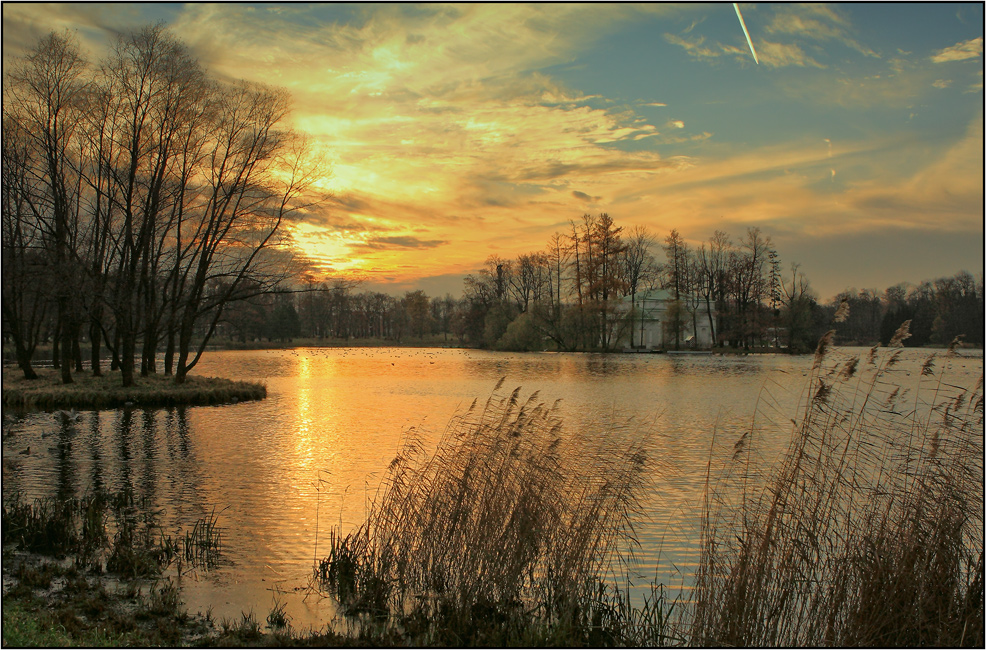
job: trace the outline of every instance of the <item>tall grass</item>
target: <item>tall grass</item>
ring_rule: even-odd
[[[655,616],[631,617],[625,594],[614,588],[631,558],[635,540],[633,521],[640,515],[638,498],[648,461],[626,422],[605,433],[565,431],[556,407],[539,402],[537,393],[521,401],[519,388],[508,394],[499,392],[501,381],[485,404],[476,404],[452,419],[432,456],[425,455],[420,437],[409,433],[361,527],[346,536],[332,533],[329,556],[316,565],[316,580],[338,598],[347,613],[377,619],[382,627],[416,644],[491,645],[516,644],[613,644],[633,634],[628,627]]]
[[[345,536],[332,532],[329,556],[316,563],[315,580],[340,600],[346,614],[358,621],[358,639],[428,645],[983,646],[983,380],[970,389],[952,382],[953,349],[915,365],[894,348],[856,357],[830,348],[830,334],[820,341],[786,452],[771,466],[763,460],[765,410],[758,411],[754,426],[731,445],[718,479],[707,481],[701,541],[702,551],[690,596],[669,597],[664,585],[653,585],[642,602],[632,601],[622,579],[635,547],[634,522],[641,514],[638,496],[655,469],[625,425],[606,432],[565,432],[555,407],[496,390],[487,402],[453,418],[433,456],[425,456],[420,438],[409,436],[362,527]]]
[[[828,336],[819,343],[799,421],[795,421],[790,447],[766,483],[749,483],[759,431],[750,431],[737,441],[724,478],[708,489],[702,537],[703,552],[697,575],[691,621],[683,623],[692,645],[771,646],[983,646],[983,378],[971,390],[948,383],[954,351],[929,357],[920,368],[903,368],[900,350],[873,350],[862,358],[830,350]],[[906,323],[896,340],[906,336]]]

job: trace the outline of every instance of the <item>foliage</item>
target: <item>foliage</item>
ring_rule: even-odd
[[[540,351],[544,349],[545,345],[544,337],[538,327],[534,315],[529,313],[520,314],[517,318],[510,322],[502,336],[497,340],[496,349],[514,351]]]

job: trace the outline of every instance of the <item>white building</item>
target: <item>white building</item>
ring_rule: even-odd
[[[672,296],[668,291],[658,289],[636,295],[635,303],[636,309],[632,325],[634,332],[632,338],[635,348],[675,350],[675,311],[678,311],[677,321],[680,327],[679,340],[681,349],[708,349],[712,347],[713,339],[709,320],[704,301],[690,301],[683,298],[676,307]],[[629,312],[631,308],[631,297],[622,298],[622,310]],[[717,316],[713,306],[712,316],[713,322]],[[693,315],[692,308],[697,302],[698,306]]]

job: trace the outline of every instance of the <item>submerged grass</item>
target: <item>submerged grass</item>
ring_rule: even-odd
[[[19,495],[5,495],[2,511],[2,541],[5,549],[53,557],[71,557],[75,566],[100,572],[108,571],[124,579],[154,578],[174,562],[199,567],[215,566],[221,555],[221,531],[215,511],[196,521],[191,531],[174,535],[167,534],[157,522],[150,503],[128,490],[112,493],[97,491],[78,498],[60,499],[45,496],[26,503]]]
[[[76,408],[115,408],[129,405],[152,406],[205,405],[264,399],[266,395],[266,387],[261,384],[218,378],[188,376],[184,384],[175,384],[173,377],[162,375],[136,376],[134,386],[122,388],[119,371],[105,371],[102,377],[93,377],[86,373],[73,373],[73,384],[62,384],[57,370],[37,369],[38,379],[26,381],[20,373],[5,372],[3,379],[3,406],[7,408],[44,410]]]
[[[766,483],[747,482],[757,431],[748,432],[736,444],[722,480],[708,490],[701,560],[690,621],[683,622],[691,645],[770,646],[914,646],[983,647],[983,378],[971,389],[949,384],[951,352],[929,357],[919,370],[902,367],[901,350],[880,351],[874,347],[864,359],[827,349],[827,336],[817,350],[800,420],[796,421],[790,446]]]
[[[187,615],[182,602],[179,583],[163,576],[165,568],[188,557],[192,564],[206,566],[217,558],[219,547],[215,512],[195,524],[196,534],[170,536],[157,524],[152,505],[129,490],[112,493],[96,492],[74,499],[41,498],[27,503],[17,495],[4,495],[2,527],[4,584],[3,605],[3,646],[172,646],[209,635],[208,621]]]

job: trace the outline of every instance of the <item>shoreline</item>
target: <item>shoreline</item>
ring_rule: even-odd
[[[19,369],[7,367],[3,372],[2,401],[4,408],[28,410],[81,409],[106,409],[130,406],[139,407],[157,407],[228,404],[267,398],[266,386],[258,383],[188,375],[184,384],[175,385],[173,376],[155,374],[144,377],[137,375],[133,386],[123,388],[119,371],[105,371],[101,377],[94,377],[86,372],[73,372],[73,384],[60,383],[59,371],[48,368],[36,368],[38,379],[26,380]]]

